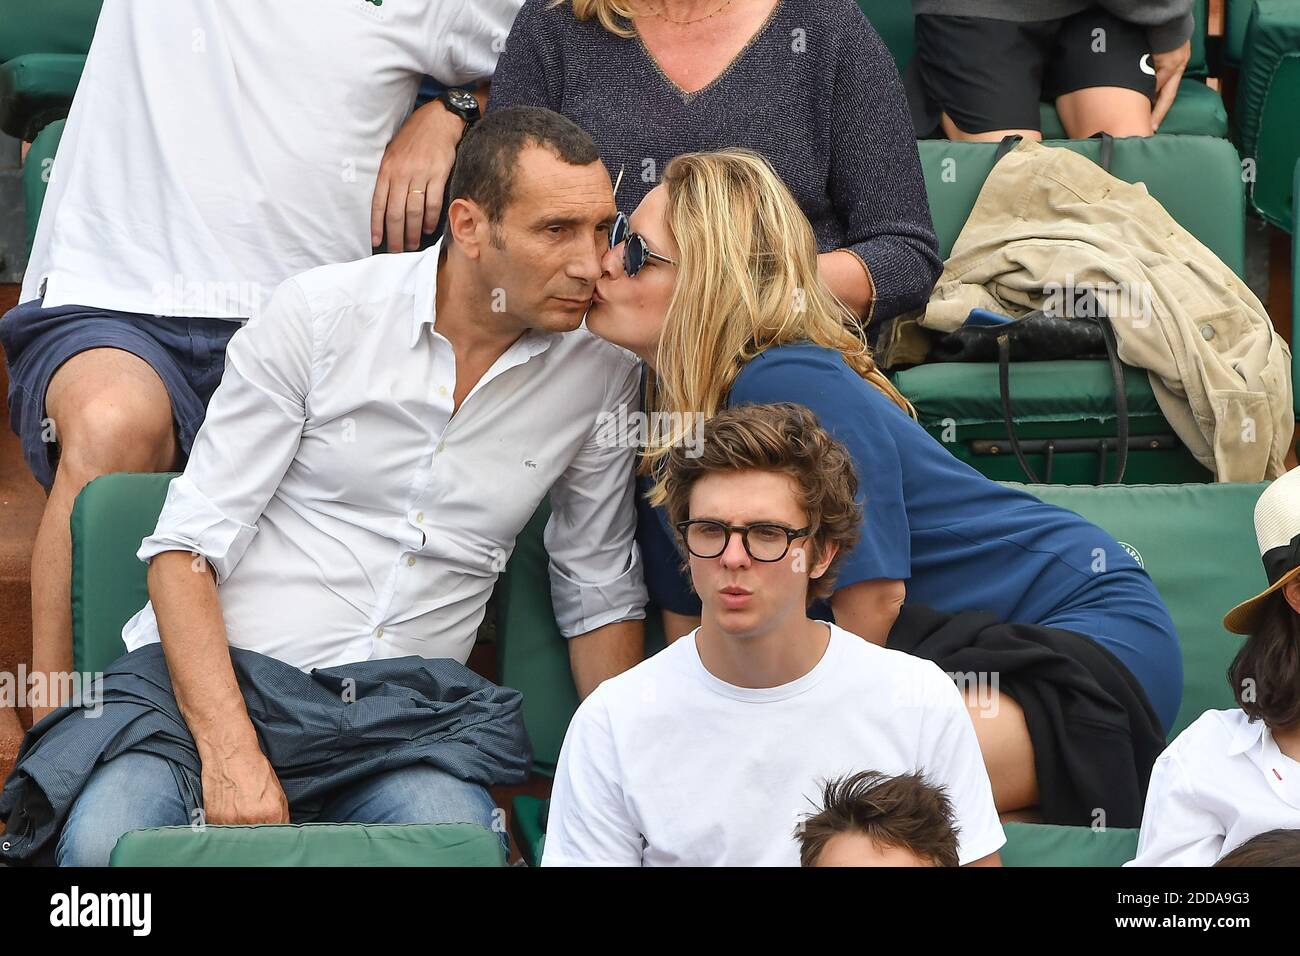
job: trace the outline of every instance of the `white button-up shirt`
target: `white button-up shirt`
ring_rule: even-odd
[[[636,545],[631,446],[609,440],[599,422],[639,403],[636,358],[582,329],[562,335],[529,330],[494,363],[452,416],[456,369],[452,346],[436,329],[434,313],[439,244],[424,252],[382,256],[314,269],[282,284],[264,313],[250,321],[229,343],[225,370],[183,475],[172,481],[156,529],[137,551],[141,561],[168,550],[195,552],[214,565],[229,643],[308,669],[368,659],[410,655],[466,661],[495,581],[525,524],[549,491],[554,512],[545,531],[555,612],[561,633],[570,637],[621,620],[643,617],[646,594]],[[159,639],[151,603],[127,622],[122,635],[129,650]]]
[[[1150,781],[1136,857],[1128,866],[1212,866],[1217,860],[1255,836],[1276,829],[1300,829],[1300,763],[1282,753],[1264,722],[1250,721],[1241,709],[1207,711],[1175,739],[1156,761]]]

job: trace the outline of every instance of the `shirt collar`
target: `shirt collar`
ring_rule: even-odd
[[[1260,742],[1266,729],[1266,724],[1262,719],[1251,720],[1247,719],[1240,722],[1233,732],[1232,738],[1228,750],[1228,756],[1236,756],[1255,748]]]
[[[438,267],[442,248],[442,237],[437,242],[422,253],[422,258],[413,273],[406,291],[414,296],[412,331],[409,344],[412,349],[418,344],[425,325],[436,329],[436,296]],[[523,362],[544,352],[563,334],[547,332],[536,329],[529,329],[507,350],[507,354],[518,351],[524,352]]]

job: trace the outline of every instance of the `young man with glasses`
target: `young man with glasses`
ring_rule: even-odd
[[[886,649],[806,615],[809,602],[832,587],[837,557],[854,544],[861,522],[856,479],[849,456],[801,405],[749,405],[726,410],[706,423],[702,450],[676,446],[667,459],[666,503],[703,606],[701,626],[649,660],[604,683],[578,708],[561,751],[551,805],[543,865],[799,865],[800,847],[791,830],[816,804],[823,781],[871,767],[887,774],[921,772],[949,793],[959,833],[961,863],[995,865],[1004,839],[980,751],[961,695],[948,677],[931,662]]]

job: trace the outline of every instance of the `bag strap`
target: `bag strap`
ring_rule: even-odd
[[[1008,134],[1002,138],[994,154],[994,165],[1017,146],[1023,138],[1020,134]]]
[[[1100,314],[1097,321],[1101,328],[1112,373],[1113,390],[1117,415],[1117,474],[1114,483],[1122,485],[1127,467],[1129,451],[1129,433],[1130,425],[1123,366],[1119,358],[1117,342],[1109,317]]]
[[[1125,476],[1129,454],[1130,424],[1123,365],[1118,355],[1118,346],[1109,317],[1103,313],[1093,298],[1093,313],[1101,330],[1112,375],[1112,385],[1117,417],[1117,473],[1114,483],[1122,484]],[[997,335],[1000,401],[1009,443],[1018,463],[1031,483],[1040,483],[1040,479],[1027,460],[1016,432],[1009,385],[1010,351],[1010,336],[1006,331]]]
[[[1001,405],[1009,442],[1020,467],[1031,483],[1040,484],[1039,477],[1029,464],[1016,433],[1009,388],[1010,344],[1009,334],[1003,332],[997,336],[999,372],[999,386]]]
[[[1107,132],[1101,131],[1089,138],[1100,140],[1100,165],[1103,170],[1110,173],[1114,152],[1115,144],[1115,140],[1113,136]]]

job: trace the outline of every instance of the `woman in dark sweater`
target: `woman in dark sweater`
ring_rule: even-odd
[[[489,110],[512,105],[546,106],[572,119],[592,136],[612,177],[621,176],[619,207],[630,212],[658,182],[668,161],[682,153],[744,145],[769,159],[814,227],[822,280],[865,324],[922,306],[942,270],[908,108],[893,57],[852,0],[525,0],[493,77]]]

